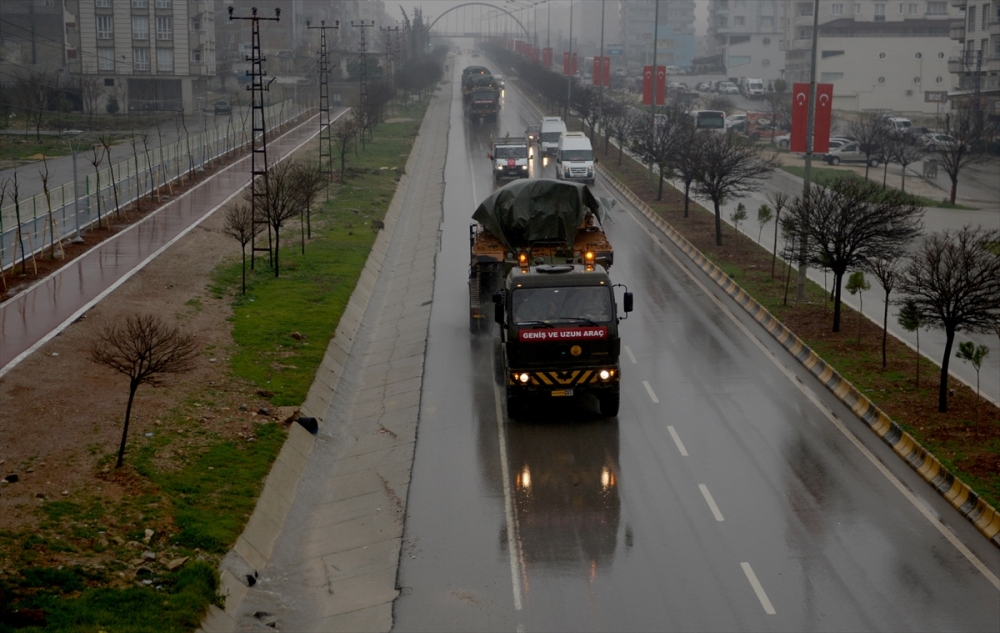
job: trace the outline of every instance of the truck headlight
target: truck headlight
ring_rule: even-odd
[[[496,169],[501,171],[503,170],[503,166],[501,165],[497,165]]]
[[[570,169],[569,167],[565,167],[564,170],[564,175],[569,176],[570,174]]]
[[[526,372],[525,372],[518,375],[518,380],[523,384],[524,384],[528,383],[530,379],[530,375]]]
[[[527,170],[528,168],[528,166],[526,165],[522,165],[521,168],[523,170]]]
[[[600,371],[599,375],[602,380],[608,380],[611,376],[611,375],[609,371],[605,369]]]

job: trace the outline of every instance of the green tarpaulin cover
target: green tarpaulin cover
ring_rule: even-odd
[[[588,211],[592,211],[599,221],[603,222],[602,204],[584,184],[548,179],[526,179],[512,182],[497,190],[482,202],[473,214],[473,219],[483,225],[485,229],[498,238],[511,250],[527,246],[532,242],[542,240],[559,240],[571,246],[574,242],[578,227],[582,226]]]

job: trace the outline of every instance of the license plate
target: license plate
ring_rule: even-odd
[[[569,397],[573,396],[573,389],[568,389],[564,390],[555,390],[550,393],[554,397]]]

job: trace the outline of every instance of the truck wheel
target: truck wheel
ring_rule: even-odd
[[[603,417],[614,417],[618,415],[620,404],[620,392],[616,390],[612,393],[606,393],[598,396],[600,412]]]

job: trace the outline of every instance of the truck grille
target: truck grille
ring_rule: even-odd
[[[530,376],[529,384],[533,386],[559,386],[566,387],[576,385],[590,384],[602,382],[616,382],[620,379],[619,372],[615,370],[615,375],[607,381],[602,381],[599,376],[600,369],[583,369],[579,370],[528,372]],[[513,378],[513,374],[508,379],[511,385],[517,384]]]

